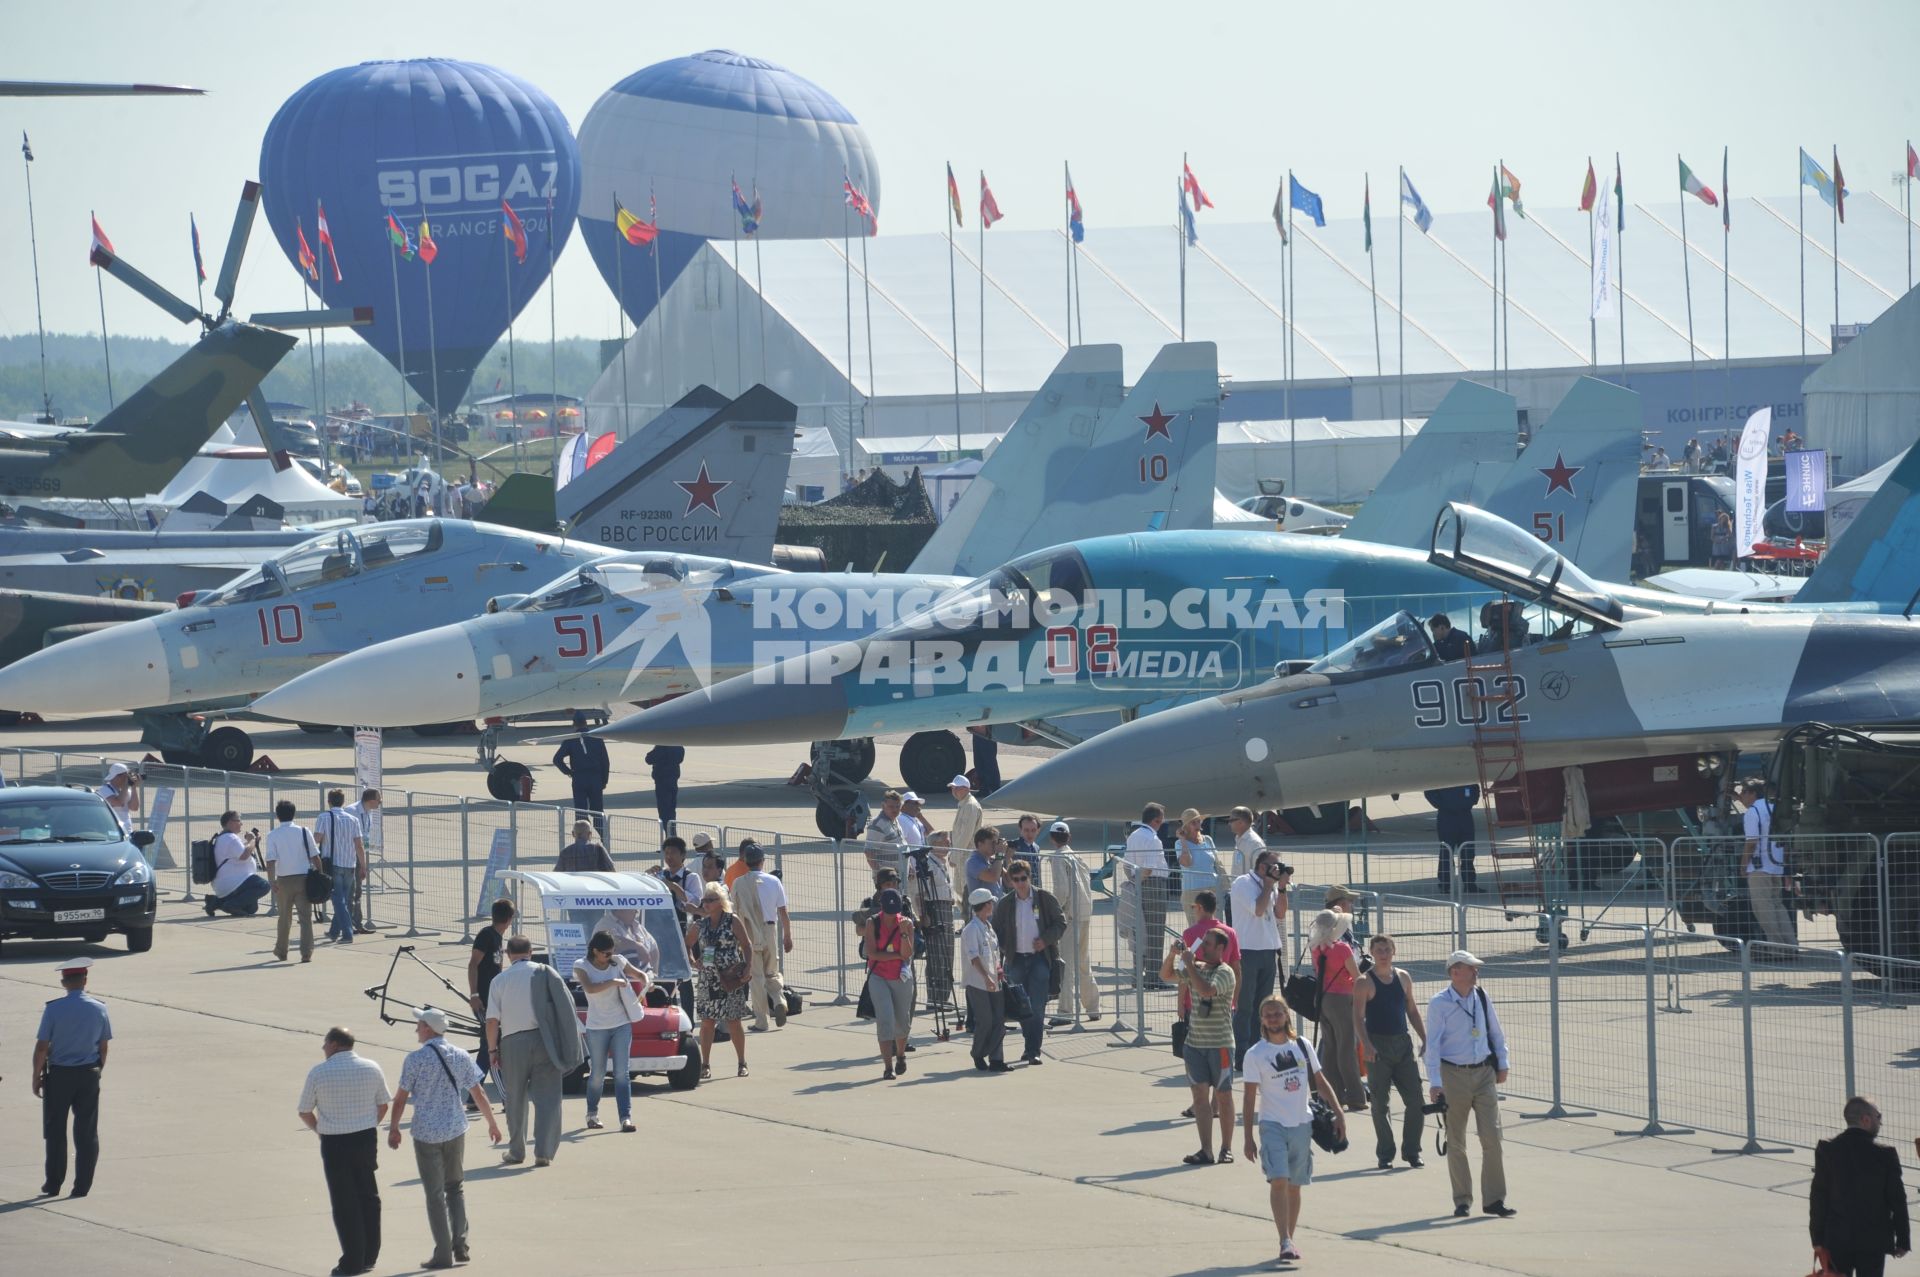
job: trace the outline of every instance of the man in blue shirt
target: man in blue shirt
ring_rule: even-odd
[[[584,713],[574,713],[573,720],[576,735],[563,741],[553,757],[553,765],[571,781],[574,810],[578,816],[591,819],[596,829],[605,837],[604,794],[610,778],[610,761],[605,740],[588,735],[588,719]]]
[[[1448,1145],[1448,1162],[1455,1216],[1467,1216],[1472,1200],[1472,1175],[1464,1143],[1467,1117],[1473,1115],[1482,1152],[1483,1213],[1505,1218],[1518,1213],[1504,1202],[1506,1190],[1496,1087],[1508,1079],[1509,1057],[1507,1042],[1489,997],[1476,985],[1480,960],[1466,950],[1455,950],[1447,959],[1449,985],[1431,999],[1427,1013],[1426,1067],[1432,1101],[1446,1100],[1445,1126]]]
[[[88,1196],[99,1153],[97,1131],[100,1078],[112,1036],[106,1005],[85,992],[92,959],[81,958],[59,968],[64,996],[47,1003],[38,1029],[32,1067],[32,1090],[43,1103],[43,1133],[46,1146],[44,1196],[58,1195],[66,1175],[68,1118],[71,1113],[75,1160],[74,1199]]]
[[[485,1118],[492,1142],[499,1143],[501,1132],[490,1101],[483,1088],[481,1070],[466,1053],[445,1043],[448,1019],[440,1009],[425,1007],[414,1010],[419,1047],[405,1058],[389,1118],[388,1145],[397,1150],[401,1144],[400,1122],[410,1100],[414,1106],[412,1129],[417,1166],[425,1196],[434,1252],[421,1267],[438,1271],[470,1260],[463,1181],[467,1096]]]

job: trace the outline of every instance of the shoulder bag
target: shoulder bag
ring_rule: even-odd
[[[722,991],[729,993],[740,990],[749,984],[751,977],[748,959],[742,958],[731,965],[719,968],[718,977]],[[728,926],[731,934],[732,916],[728,915],[729,919]]]
[[[1324,982],[1320,969],[1320,958],[1316,955],[1313,974],[1306,974],[1299,971],[1300,962],[1304,960],[1304,953],[1301,959],[1296,961],[1296,968],[1288,978],[1283,990],[1283,998],[1291,1010],[1303,1019],[1317,1022],[1320,1018]]]
[[[309,831],[302,828],[302,833],[307,845],[309,856],[309,868],[305,878],[305,893],[308,903],[325,903],[331,899],[333,888],[333,879],[323,863],[316,865],[320,855]]]

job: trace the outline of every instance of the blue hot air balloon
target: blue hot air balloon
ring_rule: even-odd
[[[375,323],[355,330],[400,370],[423,402],[449,412],[459,404],[480,361],[548,275],[570,232],[580,195],[578,148],[562,112],[544,92],[516,76],[485,64],[441,59],[370,62],[331,71],[306,84],[284,103],[267,128],[260,159],[265,213],[283,250],[299,267],[302,235],[318,259],[320,280],[308,284],[329,306],[371,306]],[[390,246],[389,215],[415,250],[409,259]],[[527,246],[522,259],[507,231],[511,223],[503,203],[517,219]],[[339,278],[318,233],[322,208],[338,265]],[[422,222],[430,226],[431,251],[420,252]]]
[[[583,236],[599,270],[636,325],[657,305],[654,264],[648,248],[626,245],[617,270],[614,202],[651,221],[650,197],[657,201],[660,288],[669,288],[705,240],[731,240],[742,228],[732,200],[735,180],[750,203],[757,188],[762,208],[758,235],[771,238],[838,238],[847,224],[842,178],[850,178],[877,211],[880,201],[878,166],[865,131],[842,104],[820,87],[781,66],[726,50],[710,50],[646,67],[605,92],[584,120],[580,134],[583,180],[580,217]],[[853,234],[863,233],[855,216]]]

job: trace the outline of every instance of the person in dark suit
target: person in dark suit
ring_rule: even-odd
[[[1876,1141],[1882,1118],[1876,1103],[1858,1095],[1846,1101],[1843,1113],[1848,1129],[1816,1146],[1810,1202],[1810,1235],[1815,1251],[1825,1251],[1828,1268],[1847,1277],[1883,1277],[1886,1256],[1904,1257],[1910,1248],[1910,1225],[1897,1150]]]
[[[605,740],[588,734],[588,719],[584,713],[575,713],[573,723],[577,734],[564,740],[553,757],[553,765],[571,781],[575,817],[589,819],[600,834],[605,838],[604,794],[610,778],[610,760]]]
[[[644,761],[650,768],[654,784],[656,809],[663,835],[672,832],[676,820],[679,783],[686,752],[683,747],[668,745],[655,745],[645,756]]]

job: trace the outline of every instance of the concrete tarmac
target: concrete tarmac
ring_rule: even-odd
[[[976,1074],[962,1042],[937,1043],[918,1021],[910,1075],[883,1083],[871,1029],[846,1006],[814,1004],[782,1030],[748,1036],[749,1078],[734,1078],[731,1048],[719,1046],[714,1080],[687,1094],[637,1082],[635,1135],[585,1130],[582,1101],[568,1098],[562,1147],[552,1168],[503,1167],[476,1124],[467,1153],[474,1273],[581,1271],[978,1272],[983,1264],[1067,1273],[1220,1274],[1266,1270],[1278,1249],[1257,1165],[1181,1166],[1196,1144],[1180,1063],[1163,1048],[1122,1047],[1102,1023],[1050,1035],[1045,1067]],[[272,960],[270,918],[209,920],[175,891],[163,896],[154,950],[130,956],[117,938],[103,945],[7,942],[0,963],[0,1271],[63,1274],[327,1272],[337,1256],[315,1139],[296,1119],[295,1100],[328,1024],[347,1024],[394,1083],[412,1026],[382,1026],[363,990],[383,980],[397,939],[386,931],[346,947],[321,946],[310,966]],[[1807,1153],[1728,1155],[1728,1138],[1620,1136],[1621,1118],[1533,1119],[1541,1105],[1516,1099],[1502,1106],[1512,1219],[1451,1218],[1445,1167],[1428,1132],[1425,1169],[1374,1170],[1370,1122],[1358,1115],[1348,1152],[1315,1156],[1316,1182],[1306,1191],[1301,1270],[1423,1275],[1481,1273],[1614,1275],[1637,1270],[1732,1276],[1805,1271]],[[54,963],[82,951],[98,957],[91,988],[110,1005],[116,1037],[103,1085],[101,1168],[87,1200],[36,1198],[42,1175],[39,1113],[25,1076],[40,1005],[59,993]],[[784,783],[798,750],[696,751],[684,778],[683,818],[808,833],[811,804]],[[411,1151],[380,1146],[386,1238],[377,1273],[412,1272],[431,1250]],[[388,783],[477,796],[485,791],[467,741],[400,741],[388,746]],[[139,755],[122,720],[9,732],[0,744]],[[296,776],[348,774],[344,742],[267,729],[260,745]],[[645,800],[637,748],[616,746],[616,782],[614,808]],[[428,939],[422,949],[459,984],[465,948]],[[445,991],[403,971],[394,991],[428,1002]],[[1916,1115],[1889,1107],[1888,1139],[1909,1141]],[[1409,832],[1432,823],[1409,808]],[[1009,775],[1024,764],[1002,751]]]

